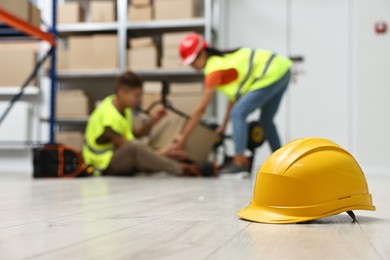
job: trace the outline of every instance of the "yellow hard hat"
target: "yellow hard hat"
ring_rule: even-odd
[[[258,172],[252,200],[249,206],[239,211],[238,216],[243,219],[257,222],[270,223],[293,223],[306,221],[346,212],[355,219],[352,210],[375,210],[364,174],[353,156],[332,141],[320,138],[302,138],[291,142],[273,153],[265,162]]]

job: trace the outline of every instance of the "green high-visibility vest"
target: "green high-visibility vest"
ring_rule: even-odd
[[[86,164],[91,165],[95,168],[95,175],[97,175],[107,168],[112,158],[114,151],[114,143],[99,144],[95,142],[103,133],[106,127],[110,127],[117,133],[123,136],[128,141],[134,140],[134,136],[132,130],[132,112],[130,108],[125,109],[123,116],[113,104],[114,94],[105,98],[102,102],[91,115],[88,121],[84,137],[83,156]]]
[[[216,86],[216,90],[226,95],[233,102],[237,100],[239,96],[241,96],[248,92],[266,87],[278,81],[290,68],[292,64],[292,61],[285,57],[273,54],[271,51],[260,49],[241,48],[235,52],[221,56],[213,56],[209,57],[206,63],[204,71],[205,76],[206,76],[213,72],[221,70],[235,69],[238,74],[238,78],[231,82],[220,86]]]

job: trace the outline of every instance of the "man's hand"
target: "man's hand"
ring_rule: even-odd
[[[150,121],[153,125],[155,124],[163,118],[167,113],[166,109],[165,108],[161,108],[151,113],[150,117]]]

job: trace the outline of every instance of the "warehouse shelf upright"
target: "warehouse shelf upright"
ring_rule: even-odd
[[[50,77],[51,81],[50,106],[50,143],[54,142],[55,108],[55,101],[56,81],[57,83],[55,66],[56,62],[56,39],[57,35],[56,24],[56,12],[57,0],[52,0],[52,26],[48,32],[42,30],[38,27],[29,23],[29,22],[24,20],[1,8],[0,9],[0,20],[1,24],[0,33],[0,38],[5,37],[15,39],[22,37],[24,39],[34,39],[47,42],[51,45],[50,53],[51,61]],[[31,94],[36,92],[26,87],[26,92]]]

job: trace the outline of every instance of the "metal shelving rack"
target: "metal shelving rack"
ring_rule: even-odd
[[[128,22],[127,16],[128,4],[128,0],[117,0],[117,22],[103,23],[87,23],[58,25],[58,37],[64,37],[74,35],[117,33],[118,37],[118,54],[119,62],[117,70],[105,71],[57,71],[57,79],[60,81],[100,79],[108,79],[115,78],[127,69],[126,58],[127,41],[128,35],[137,34],[146,36],[152,34],[170,32],[193,31],[203,32],[207,41],[211,42],[212,38],[212,16],[213,0],[204,0],[204,18],[197,18],[181,20],[157,20],[142,22]],[[159,69],[134,71],[146,80],[158,81],[156,80],[181,81],[192,81],[201,80],[204,76],[191,69],[187,68],[181,69]],[[61,124],[66,124],[81,125],[86,123],[88,119],[60,119],[55,122]]]
[[[53,0],[52,3],[53,10],[52,15],[52,27],[49,32],[43,31],[39,28],[5,10],[0,7],[0,21],[3,23],[0,23],[0,37],[5,37],[15,39],[22,38],[23,40],[28,39],[32,39],[49,42],[51,49],[50,51],[51,61],[50,77],[51,81],[51,91],[50,122],[50,143],[54,143],[55,106],[56,76],[55,63],[56,65],[56,39],[57,35],[56,26],[56,10],[57,0]],[[26,94],[36,94],[37,90],[27,88],[24,90]],[[6,93],[11,95],[13,91],[9,90],[11,93]]]
[[[142,22],[127,22],[127,0],[117,0],[117,13],[118,21],[109,23],[90,23],[70,24],[58,25],[58,36],[63,37],[74,35],[109,33],[118,33],[119,61],[119,71],[124,71],[126,68],[126,40],[129,33],[142,33],[147,35],[151,33],[176,32],[193,30],[198,31],[203,31],[205,35],[205,39],[209,41],[211,40],[211,18],[212,0],[204,0],[204,18],[196,18],[184,20],[166,20],[158,21],[158,20]],[[79,77],[83,77],[85,74],[88,77],[92,77],[94,73],[88,72],[72,72],[72,76]],[[111,77],[116,76],[115,71],[111,75],[109,72],[106,76]],[[59,79],[62,79],[63,72],[58,72]],[[172,76],[174,71],[167,71],[168,76]],[[68,72],[64,72],[64,80],[67,76]],[[156,72],[161,75],[165,72]],[[181,74],[181,69],[176,73]],[[152,74],[152,71],[145,74]],[[188,76],[188,71],[184,76]],[[95,73],[100,77],[100,73]]]

